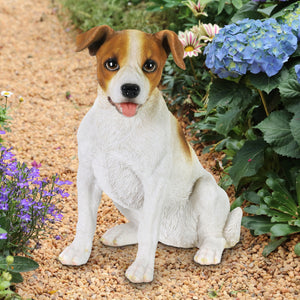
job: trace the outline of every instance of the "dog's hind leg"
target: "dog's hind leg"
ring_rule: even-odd
[[[75,238],[71,245],[69,246],[60,254],[59,259],[62,264],[69,265],[80,265],[85,264],[88,260],[91,252],[94,233],[96,228],[98,207],[100,202],[102,191],[96,187],[95,181],[94,177],[90,174],[89,169],[79,164],[77,179],[78,199],[78,219]]]
[[[221,260],[222,254],[226,244],[226,241],[223,234],[224,227],[229,213],[229,200],[225,191],[219,187],[212,176],[205,171],[202,177],[199,178],[195,184],[190,200],[191,200],[198,215],[198,221],[197,228],[198,240],[197,242],[199,249],[194,257],[195,262],[204,265],[218,264]]]
[[[115,204],[119,211],[127,218],[129,222],[123,224],[117,225],[110,229],[106,231],[106,233],[101,237],[101,241],[104,245],[117,247],[122,246],[137,244],[138,217],[138,212],[134,210],[130,210],[122,207],[116,204]]]

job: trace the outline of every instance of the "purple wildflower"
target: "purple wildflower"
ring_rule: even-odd
[[[33,236],[35,242],[37,242],[39,237],[40,232],[45,230],[45,226],[49,223],[53,223],[62,219],[62,215],[57,207],[53,203],[54,199],[66,197],[68,195],[61,186],[72,183],[69,181],[61,181],[56,174],[51,180],[44,178],[40,180],[39,175],[38,164],[29,168],[25,163],[21,164],[14,158],[14,154],[11,153],[11,149],[7,149],[0,144],[0,217],[10,220],[9,224],[9,228],[4,228],[8,233],[2,234],[3,238],[8,238],[8,246],[12,240],[13,242],[8,250],[14,252],[21,252],[29,247],[28,241],[23,236]]]
[[[55,181],[55,184],[59,186],[64,185],[71,185],[72,183],[72,182],[67,180],[65,181],[58,180],[60,179],[58,177]]]
[[[31,163],[32,167],[36,168],[40,168],[41,167],[41,163],[38,164],[35,160]]]
[[[26,222],[32,221],[31,220],[31,216],[28,214],[19,214],[18,217],[19,215],[20,219]]]
[[[9,208],[8,203],[0,203],[0,210],[5,211],[7,211]]]
[[[0,236],[0,240],[7,239],[7,233],[1,233]]]

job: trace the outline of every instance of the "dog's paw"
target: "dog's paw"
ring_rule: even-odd
[[[129,281],[130,281],[133,283],[142,283],[151,282],[153,279],[154,267],[152,266],[145,265],[139,262],[135,261],[127,270],[125,274],[125,275]]]
[[[204,240],[199,249],[194,257],[194,261],[202,265],[215,265],[220,263],[221,261],[222,254],[225,246],[225,239],[223,238],[210,238],[205,240]]]
[[[129,245],[136,244],[137,242],[137,228],[131,223],[124,223],[126,224],[121,224],[114,227],[108,230],[100,239],[103,244],[109,246],[116,246],[114,247]]]
[[[70,265],[77,266],[81,265],[86,264],[89,258],[91,251],[91,247],[81,247],[77,245],[73,242],[70,246],[66,247],[63,252],[59,255],[59,261],[64,265]]]

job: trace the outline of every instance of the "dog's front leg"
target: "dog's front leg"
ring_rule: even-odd
[[[145,187],[144,202],[143,208],[139,223],[137,239],[138,239],[138,249],[135,261],[133,263],[126,271],[126,276],[130,281],[134,283],[151,282],[153,279],[155,255],[159,236],[159,232],[161,220],[162,207],[165,199],[166,189],[166,185],[164,180],[160,180],[160,182],[154,179],[152,184],[147,183]]]
[[[78,219],[75,238],[71,245],[69,246],[60,254],[59,259],[62,264],[69,265],[80,265],[85,264],[88,260],[91,252],[93,237],[95,232],[97,219],[97,212],[101,197],[102,191],[96,187],[94,178],[90,171],[90,169],[82,164],[79,164],[77,179],[78,203]]]

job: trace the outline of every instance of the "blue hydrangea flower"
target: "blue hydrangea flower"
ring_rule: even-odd
[[[274,19],[268,19],[264,21],[258,20],[245,19],[234,24],[230,24],[220,30],[211,43],[206,46],[204,53],[206,56],[206,65],[212,72],[216,74],[221,78],[231,77],[236,78],[249,72],[256,74],[260,72],[264,72],[270,77],[278,73],[291,54],[297,49],[297,38],[293,33],[291,27],[285,24],[280,24]]]
[[[294,3],[293,8],[293,10],[280,18],[279,21],[281,23],[286,24],[291,27],[294,34],[298,37],[298,41],[300,41],[300,4],[298,3]]]

